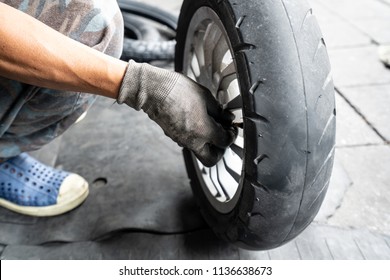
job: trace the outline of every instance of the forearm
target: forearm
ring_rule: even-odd
[[[127,63],[106,55],[86,46],[67,37],[54,30],[35,19],[23,13],[4,4],[0,3],[0,76],[42,87],[55,89],[93,93],[113,98],[117,97],[120,85],[127,67]]]

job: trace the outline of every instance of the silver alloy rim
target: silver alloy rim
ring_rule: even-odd
[[[207,7],[201,7],[194,15],[190,23],[185,44],[183,72],[192,79],[207,87],[224,108],[234,113],[236,117],[234,121],[238,127],[238,136],[234,144],[226,150],[222,160],[216,165],[210,168],[204,166],[200,161],[196,160],[199,177],[203,180],[202,185],[204,191],[210,203],[220,212],[228,212],[232,210],[237,202],[242,185],[241,178],[244,160],[244,137],[243,124],[242,101],[239,86],[235,61],[232,54],[233,52],[226,30],[217,14],[211,9]]]

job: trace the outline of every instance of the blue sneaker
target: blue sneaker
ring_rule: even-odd
[[[73,209],[82,203],[88,195],[89,191],[87,181],[77,174],[69,173],[49,167],[32,158],[28,154],[24,153],[16,157],[12,158],[0,163],[0,206],[15,212],[27,215],[40,217],[60,215]]]

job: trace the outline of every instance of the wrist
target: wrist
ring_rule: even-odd
[[[125,103],[131,107],[135,108],[136,110],[140,110],[137,99],[138,99],[138,94],[140,90],[141,86],[141,78],[142,64],[136,62],[132,60],[130,60],[127,65],[119,90],[117,97],[117,103],[121,104]]]
[[[137,63],[131,60],[129,63],[121,85],[117,99],[118,104],[124,103],[137,110],[143,109],[146,112],[154,105],[162,103],[172,90],[176,84],[180,76],[180,74],[143,63]]]
[[[114,58],[108,69],[108,76],[109,76],[107,80],[108,82],[105,89],[103,89],[104,93],[103,95],[110,98],[117,99],[119,94],[121,85],[125,75],[127,68],[127,63],[123,61],[115,59]]]

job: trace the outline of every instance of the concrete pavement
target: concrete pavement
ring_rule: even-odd
[[[381,233],[390,234],[390,149],[389,145],[390,135],[389,131],[390,113],[390,71],[382,65],[378,58],[378,45],[390,43],[390,1],[372,0],[311,0],[313,11],[320,23],[328,48],[333,71],[337,95],[336,94],[338,116],[337,121],[337,141],[336,156],[346,171],[352,182],[345,194],[342,202],[332,216],[327,219],[326,224],[342,227],[364,228]]]

